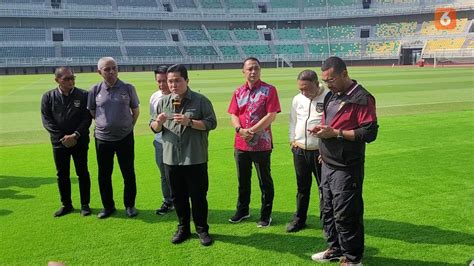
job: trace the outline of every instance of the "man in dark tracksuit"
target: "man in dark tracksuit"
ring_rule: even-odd
[[[322,73],[322,79],[333,93],[326,97],[322,123],[312,130],[315,135],[321,139],[320,148],[322,163],[322,174],[321,185],[323,198],[322,203],[322,214],[323,228],[328,245],[328,249],[311,256],[314,261],[323,262],[341,259],[341,265],[361,265],[364,248],[363,208],[362,189],[364,173],[365,149],[365,144],[374,141],[377,135],[378,129],[375,104],[375,98],[356,81],[351,79],[348,75],[345,63],[338,57],[329,57],[321,67]]]
[[[41,105],[41,110],[43,126],[50,134],[53,150],[53,154],[57,172],[58,179],[57,179],[62,205],[62,206],[53,216],[58,217],[70,213],[73,209],[71,195],[70,170],[70,158],[73,158],[79,181],[81,204],[81,215],[86,216],[92,214],[89,207],[90,195],[90,177],[88,169],[87,161],[89,138],[89,128],[91,124],[92,117],[87,109],[87,92],[75,87],[75,77],[72,69],[65,67],[58,67],[55,72],[55,81],[58,83],[58,87],[47,92],[43,95]]]

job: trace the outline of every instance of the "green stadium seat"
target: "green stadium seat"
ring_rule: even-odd
[[[18,47],[6,46],[4,47],[0,47],[0,58],[50,58],[55,56],[55,52],[54,47],[48,47],[44,46],[38,47]]]
[[[208,31],[210,35],[212,40],[219,41],[223,41],[232,40],[232,39],[230,35],[229,30],[208,30]]]
[[[330,26],[328,29],[329,38],[334,39],[352,39],[356,37],[356,33],[355,26],[353,25],[342,25],[338,26]]]
[[[277,54],[303,54],[305,53],[304,46],[302,45],[277,45],[275,46]]]
[[[182,55],[177,46],[126,46],[126,48],[128,56],[141,57],[157,57],[178,56],[182,56]]]
[[[301,40],[301,34],[300,29],[277,29],[273,31],[276,33],[278,39],[281,40]]]
[[[123,40],[126,41],[167,41],[166,36],[163,30],[153,30],[125,29],[121,29]]]
[[[234,33],[237,39],[243,41],[250,41],[259,40],[260,38],[258,33],[256,30],[248,29],[243,29],[241,30],[234,30]]]
[[[323,39],[327,39],[327,31],[325,27],[320,27],[322,28],[305,28],[304,30],[306,39],[314,39],[318,40]]]
[[[0,28],[0,42],[19,41],[46,41],[46,29],[34,28]]]
[[[238,49],[234,46],[219,46],[219,48],[223,55],[228,56],[239,55]]]
[[[211,46],[185,46],[185,49],[188,55],[193,56],[208,56],[217,55],[217,54],[213,47]]]
[[[208,40],[208,39],[204,31],[202,30],[182,30],[183,33],[188,41],[201,41]]]
[[[200,1],[202,8],[209,9],[223,8],[221,3],[220,0],[200,0]]]
[[[247,56],[251,56],[266,55],[272,54],[272,52],[269,46],[267,45],[253,45],[251,46],[242,46],[242,48],[244,52]]]
[[[360,43],[334,43],[332,44],[331,45],[331,54],[338,56],[360,56],[361,52],[360,50],[361,46]]]
[[[87,57],[100,58],[106,56],[119,57],[123,56],[119,46],[67,46],[62,48],[63,57]]]
[[[310,54],[324,55],[328,55],[329,53],[329,48],[328,44],[309,44],[308,46]]]
[[[115,29],[70,29],[69,32],[71,41],[118,41],[118,40]]]

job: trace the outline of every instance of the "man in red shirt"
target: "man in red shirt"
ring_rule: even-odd
[[[340,265],[362,265],[361,261],[364,250],[364,234],[362,189],[364,174],[365,146],[376,139],[378,128],[375,103],[375,98],[356,81],[350,78],[344,61],[337,57],[330,57],[322,64],[322,81],[326,83],[332,94],[328,94],[325,100],[323,117],[320,125],[316,126],[312,131],[320,140],[320,151],[322,162],[321,188],[322,192],[322,215],[323,229],[328,245],[328,249],[313,255],[312,260],[319,262],[324,262],[342,259]]]
[[[228,111],[231,115],[231,120],[236,132],[234,146],[235,150],[234,154],[237,166],[237,172],[239,184],[238,193],[237,210],[235,215],[228,220],[232,223],[237,223],[250,217],[249,209],[250,199],[251,183],[252,163],[255,165],[262,194],[261,198],[262,202],[260,218],[257,227],[269,227],[272,221],[271,216],[274,193],[274,188],[270,170],[271,153],[273,146],[271,129],[270,125],[275,120],[276,116],[281,110],[277,92],[275,87],[260,80],[261,68],[258,59],[250,57],[244,60],[242,71],[246,79],[246,83],[234,91],[234,92]]]

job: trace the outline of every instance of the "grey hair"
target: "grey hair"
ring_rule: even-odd
[[[103,66],[105,64],[109,62],[114,62],[117,66],[117,64],[116,60],[112,57],[103,57],[101,58],[100,58],[97,64],[97,68],[100,70]]]

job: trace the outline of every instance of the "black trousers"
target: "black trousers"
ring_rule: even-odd
[[[189,199],[191,199],[192,209],[192,215],[195,227],[197,233],[208,232],[209,228],[207,221],[208,213],[207,190],[208,192],[208,170],[207,163],[202,164],[192,165],[169,165],[165,164],[165,175],[169,180],[173,202],[179,222],[178,228],[184,230],[190,230],[191,207]]]
[[[336,170],[329,167],[323,161],[322,170],[322,181],[323,208],[322,212],[323,228],[329,247],[332,248],[340,249],[345,257],[351,261],[361,261],[364,250],[363,201],[362,196],[362,191],[364,172],[364,165],[362,164],[351,169],[343,170]]]
[[[320,203],[322,202],[319,186],[321,183],[321,164],[318,163],[319,150],[305,150],[298,147],[292,147],[293,158],[296,176],[297,186],[297,192],[296,197],[297,209],[293,219],[299,223],[305,224],[307,219],[307,212],[309,206],[313,174],[316,180],[318,188],[318,192]],[[321,210],[321,203],[320,208]]]
[[[87,205],[90,201],[90,189],[91,185],[90,176],[88,169],[88,143],[81,145],[77,145],[71,148],[53,148],[53,156],[57,172],[57,180],[61,201],[63,206],[72,206],[71,193],[70,168],[70,160],[72,156],[78,178],[81,203],[81,205]]]
[[[124,184],[124,203],[125,207],[131,207],[135,206],[136,190],[136,179],[134,167],[134,137],[132,132],[123,139],[118,141],[106,141],[95,138],[98,167],[98,179],[102,203],[104,208],[109,209],[115,208],[115,204],[113,199],[112,176],[114,161],[114,155],[116,154],[120,169],[122,173]]]
[[[237,173],[239,185],[238,190],[237,212],[245,214],[249,212],[249,208],[251,191],[251,185],[252,163],[255,165],[256,170],[259,181],[259,184],[262,195],[261,196],[261,209],[260,220],[268,220],[271,215],[274,196],[274,187],[270,169],[271,151],[264,151],[252,152],[235,149],[234,155],[237,166]]]

